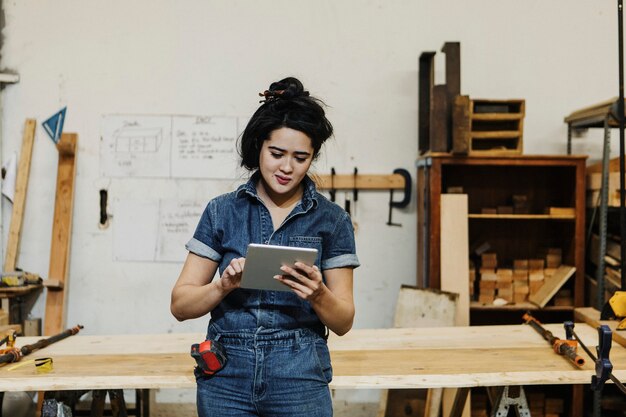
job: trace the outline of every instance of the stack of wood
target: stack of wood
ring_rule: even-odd
[[[606,299],[610,298],[615,290],[619,290],[621,287],[621,246],[619,237],[612,236],[608,236],[606,242],[606,250],[604,258],[605,266],[604,274],[605,282]],[[599,245],[600,243],[598,235],[593,234],[590,242],[589,259],[596,267],[598,263]]]
[[[530,210],[529,207],[528,196],[522,194],[512,195],[513,206],[513,210],[515,214],[529,214]]]
[[[481,262],[479,286],[479,294],[478,301],[483,304],[492,304],[496,295],[497,273],[496,275],[497,263],[497,257],[496,253],[483,253],[481,256]]]
[[[526,301],[527,298],[530,291],[529,282],[529,260],[525,259],[517,259],[513,261],[513,279],[514,303],[520,303]]]
[[[595,166],[595,165],[587,169],[586,194],[586,203],[587,207],[598,207],[600,204],[600,193],[602,186],[602,178],[601,167]],[[620,184],[619,173],[618,169],[614,170],[616,168],[612,159],[610,167],[607,192],[608,196],[608,206],[616,207],[620,206],[619,186]]]
[[[481,304],[492,304],[497,297],[507,303],[523,303],[528,301],[530,296],[537,294],[544,284],[546,278],[551,277],[562,264],[562,252],[560,248],[548,248],[542,258],[526,259],[513,259],[513,268],[498,267],[497,253],[482,253],[481,259],[478,300]],[[555,296],[555,305],[573,305],[573,298],[570,290],[562,290]],[[470,294],[472,294],[476,279],[475,268],[471,267],[470,272]]]
[[[514,214],[529,214],[530,210],[528,196],[523,194],[514,194],[507,203],[508,204],[499,205],[496,207],[481,207],[481,214],[488,214],[492,215],[499,214],[509,215]]]

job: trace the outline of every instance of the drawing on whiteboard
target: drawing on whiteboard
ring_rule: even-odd
[[[114,261],[171,262],[184,262],[187,252],[184,246],[193,234],[197,223],[207,202],[160,199],[162,200],[139,201],[115,200],[115,217],[113,239]]]
[[[173,116],[137,115],[104,115],[102,119],[102,128],[100,161],[101,175],[105,177],[195,178],[233,179],[238,177],[238,156],[236,150],[236,140],[239,134],[240,124],[238,118],[225,116]]]
[[[163,133],[161,128],[138,128],[126,127],[128,128],[123,128],[115,133],[115,152],[127,152],[152,153],[157,151],[161,144]]]

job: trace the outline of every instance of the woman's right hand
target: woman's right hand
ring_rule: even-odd
[[[229,292],[235,289],[240,287],[242,275],[245,263],[245,258],[236,258],[231,261],[224,271],[221,277],[220,284],[224,291]]]

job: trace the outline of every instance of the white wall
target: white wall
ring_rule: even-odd
[[[248,0],[151,0],[129,1],[59,0],[52,1],[3,1],[7,24],[3,31],[2,68],[16,71],[22,79],[2,90],[2,158],[20,149],[23,121],[31,116],[41,122],[66,104],[68,109],[65,131],[79,134],[70,272],[68,325],[83,323],[85,334],[183,332],[204,330],[206,319],[177,323],[169,314],[169,293],[182,264],[113,262],[112,238],[116,218],[107,230],[98,229],[98,189],[107,187],[111,200],[130,198],[209,198],[231,189],[239,181],[110,179],[99,176],[100,123],[102,114],[175,114],[249,116],[259,104],[257,94],[278,78],[293,74],[326,103],[337,133],[316,166],[324,174],[334,165],[339,173],[350,173],[355,165],[361,173],[388,174],[400,166],[413,172],[417,149],[417,63],[420,52],[440,49],[445,41],[461,41],[462,92],[476,98],[526,98],[525,153],[561,154],[565,152],[566,132],[563,117],[574,110],[617,95],[617,21],[614,2],[592,2],[581,0],[474,0],[470,2],[433,0],[412,1]],[[386,227],[388,192],[361,193],[356,213],[358,252],[363,265],[355,274],[356,328],[390,326],[399,285],[416,283],[416,201],[405,210],[395,210],[393,216],[402,228]],[[46,276],[48,270],[57,160],[57,151],[39,124],[33,156],[19,263],[20,268]],[[587,136],[598,140],[576,140],[573,151],[599,159],[601,131]],[[437,54],[436,82],[444,82],[443,54]],[[3,218],[5,241],[11,207],[4,200]],[[33,312],[41,317],[43,296]]]

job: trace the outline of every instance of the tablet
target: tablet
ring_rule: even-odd
[[[292,247],[271,245],[255,244],[249,244],[243,273],[241,283],[242,288],[269,290],[278,291],[291,291],[290,288],[273,278],[276,275],[280,275],[285,274],[279,269],[283,265],[294,267],[295,262],[301,262],[309,265],[313,265],[317,257],[317,249],[311,248]]]

